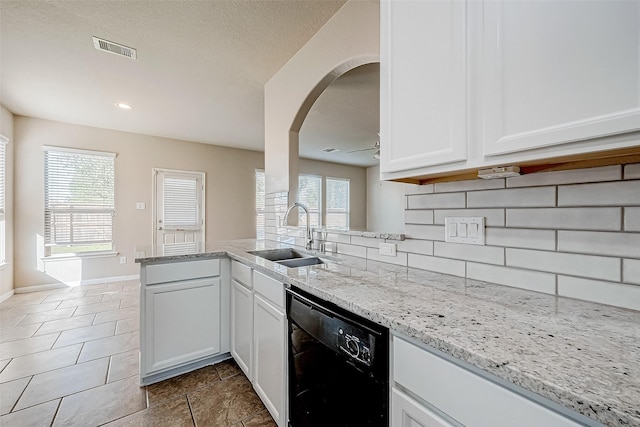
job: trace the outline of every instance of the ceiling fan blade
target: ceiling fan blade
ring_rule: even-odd
[[[363,151],[374,150],[377,148],[375,147],[370,147],[372,148],[367,148],[355,150],[348,151],[347,153],[361,152]]]

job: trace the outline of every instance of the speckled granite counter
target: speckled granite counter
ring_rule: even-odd
[[[290,269],[247,253],[249,251],[277,247],[273,242],[241,240],[216,243],[190,253],[167,255],[148,250],[135,262],[154,262],[206,256],[229,256],[285,283],[293,285],[417,340],[607,425],[614,426],[640,426],[640,313],[461,278],[341,255],[335,261],[318,266]]]

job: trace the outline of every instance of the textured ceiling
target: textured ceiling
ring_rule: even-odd
[[[256,150],[264,150],[264,85],[322,26],[344,4],[345,0],[248,1],[112,1],[100,0],[62,1],[0,0],[0,102],[14,114],[111,129]],[[301,132],[301,155],[313,158],[318,149],[349,143],[341,152],[374,145],[378,126],[378,70],[368,67],[337,80],[313,107]],[[138,49],[138,60],[132,60],[96,50],[93,46],[92,35]],[[115,102],[126,102],[134,107],[130,112],[115,108]],[[348,161],[357,156],[341,158],[334,156],[323,159],[337,162]]]

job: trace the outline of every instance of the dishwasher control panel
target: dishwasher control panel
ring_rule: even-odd
[[[363,331],[359,330],[348,330],[351,328],[339,327],[337,332],[338,340],[338,346],[341,351],[352,358],[370,367],[372,360],[372,349],[375,343],[375,338]]]

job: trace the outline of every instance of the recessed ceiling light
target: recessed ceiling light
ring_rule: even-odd
[[[127,110],[131,110],[132,108],[129,104],[123,103],[115,103],[115,107],[116,106],[121,109]]]

